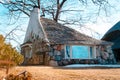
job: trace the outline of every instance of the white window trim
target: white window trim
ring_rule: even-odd
[[[88,46],[88,59],[91,59],[90,54],[90,47],[92,46]]]
[[[93,49],[93,58],[96,58],[96,46],[94,46]]]
[[[74,59],[71,57],[73,56],[72,53],[72,46],[70,44],[70,59]]]

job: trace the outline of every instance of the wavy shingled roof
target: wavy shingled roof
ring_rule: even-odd
[[[90,45],[105,44],[110,44],[104,41],[98,40],[88,36],[77,31],[71,28],[67,27],[55,22],[55,21],[48,19],[44,18],[40,18],[42,19],[40,20],[45,31],[47,35],[47,37],[50,42],[50,43],[61,44],[84,44],[82,45],[86,44]]]

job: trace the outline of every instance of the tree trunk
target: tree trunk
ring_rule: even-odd
[[[40,10],[40,0],[38,0],[38,7]]]
[[[56,14],[54,19],[57,23],[58,22],[58,18],[60,14],[60,11],[63,5],[67,0],[63,0],[60,4],[60,0],[57,0],[57,9]]]

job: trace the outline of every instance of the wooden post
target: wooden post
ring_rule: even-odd
[[[9,72],[9,66],[10,65],[6,66],[6,74],[10,73]]]

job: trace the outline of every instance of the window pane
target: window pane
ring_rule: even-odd
[[[88,59],[89,55],[88,50],[88,46],[72,46],[72,58],[75,59]]]
[[[70,46],[66,46],[66,58],[70,58]]]
[[[93,49],[94,48],[90,47],[90,58],[94,57],[93,56]]]

